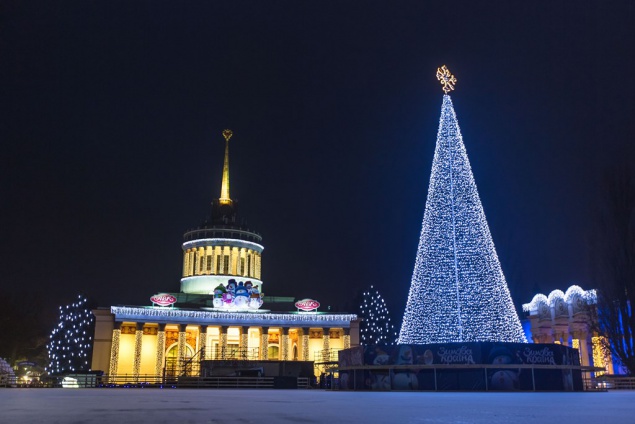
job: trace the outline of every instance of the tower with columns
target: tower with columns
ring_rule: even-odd
[[[184,235],[183,252],[183,270],[181,282],[181,292],[191,294],[211,294],[219,284],[227,282],[228,278],[249,279],[263,293],[261,275],[262,236],[246,227],[246,221],[238,215],[238,202],[231,199],[230,194],[229,161],[229,141],[233,134],[231,130],[224,130],[225,150],[220,199],[213,199],[211,214],[198,228],[187,231]]]
[[[194,364],[202,364],[206,361],[263,363],[274,361],[291,361],[320,362],[337,360],[336,351],[359,344],[359,328],[356,314],[343,313],[305,312],[299,310],[276,312],[264,309],[247,309],[225,310],[214,306],[214,289],[233,280],[247,280],[262,293],[261,256],[264,249],[261,236],[246,226],[246,222],[238,213],[238,202],[231,198],[229,187],[229,142],[233,134],[228,130],[224,130],[225,150],[220,198],[213,200],[210,215],[199,227],[185,232],[183,245],[183,270],[179,293],[164,293],[159,296],[170,300],[164,305],[154,303],[157,296],[153,296],[153,306],[114,306],[93,310],[96,318],[92,370],[101,370],[113,378],[124,376],[135,381],[159,381],[166,376],[191,375],[199,367],[186,368]],[[269,306],[265,297],[265,306]]]

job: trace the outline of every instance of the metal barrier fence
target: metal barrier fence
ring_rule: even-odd
[[[601,390],[635,390],[635,377],[631,377],[616,375],[604,375],[593,380],[591,384]]]
[[[316,363],[325,362],[338,362],[338,355],[339,349],[329,349],[325,350],[321,349],[314,351],[314,360]]]
[[[180,378],[176,387],[183,388],[255,388],[265,388],[271,389],[275,388],[292,388],[305,389],[310,387],[308,378],[297,377],[299,378],[287,377],[282,378],[274,377],[203,377],[199,378]]]
[[[193,378],[189,377],[187,378],[180,378],[177,383],[177,387],[182,388],[255,388],[274,388],[274,377],[209,377]]]
[[[18,381],[16,377],[14,375],[2,374],[4,375],[0,375],[0,387],[15,387],[18,385]]]
[[[231,359],[252,360],[256,360],[260,359],[260,352],[258,347],[249,348],[231,347],[227,346],[224,350],[217,346],[213,349],[208,349],[202,352],[200,356],[200,360],[224,360]]]
[[[528,391],[554,390],[541,382],[538,374],[543,371],[577,371],[582,373],[582,391],[600,391],[616,387],[608,387],[597,382],[602,380],[592,378],[592,373],[599,371],[604,371],[604,368],[574,365],[505,364],[442,364],[420,365],[410,364],[408,365],[370,365],[339,367],[334,367],[329,370],[327,388],[334,390],[370,390],[363,384],[367,380],[365,372],[385,377],[381,380],[380,388],[374,390],[409,390],[407,389],[393,387],[393,382],[396,372],[400,375],[426,372],[432,382],[430,387],[420,390],[468,390],[481,391],[498,390],[489,386],[488,372],[492,370],[522,370],[531,376],[531,386],[521,390]],[[468,386],[463,387],[459,382],[450,387],[439,387],[438,380],[444,372],[471,372],[470,382]],[[335,374],[342,376],[341,372],[347,374],[346,381],[335,378]],[[573,380],[570,381],[571,386],[569,390],[573,390]]]
[[[29,385],[9,384],[5,387],[46,387],[79,388],[227,388],[274,389],[278,388],[293,389],[303,389],[310,388],[310,379],[303,377],[189,377],[164,377],[153,375],[116,375],[112,376],[91,374],[72,374],[70,375],[50,378],[45,382],[36,386]]]

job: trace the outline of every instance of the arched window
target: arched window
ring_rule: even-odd
[[[178,353],[178,345],[179,344],[175,343],[167,349],[167,353],[165,359],[165,372],[166,376],[177,376],[182,374],[182,368],[184,364],[179,362]],[[185,347],[185,351],[182,359],[186,362],[192,357],[194,353],[192,348],[186,344]]]

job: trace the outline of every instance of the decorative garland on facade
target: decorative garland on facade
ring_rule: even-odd
[[[338,323],[347,327],[357,318],[357,314],[303,314],[299,313],[295,314],[285,313],[249,313],[227,312],[201,311],[170,308],[151,308],[111,306],[111,313],[115,315],[116,320],[127,319],[139,319],[143,320],[152,319],[163,321],[192,320],[206,321],[211,323],[215,321],[229,321],[236,322],[245,321],[257,324],[270,325],[274,322],[285,322],[289,324],[308,323],[313,323],[317,324],[326,323]]]

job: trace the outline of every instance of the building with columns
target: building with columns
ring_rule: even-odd
[[[199,227],[185,232],[183,245],[183,272],[178,293],[159,293],[151,296],[147,306],[114,306],[93,310],[96,320],[92,365],[92,370],[101,370],[111,376],[156,376],[196,375],[204,364],[225,363],[239,359],[244,366],[276,361],[316,362],[337,360],[337,351],[357,345],[359,341],[357,316],[353,314],[319,312],[319,302],[306,298],[282,312],[273,312],[273,308],[281,309],[282,304],[293,305],[294,298],[272,298],[264,295],[264,284],[261,276],[263,247],[261,235],[246,226],[246,222],[238,213],[238,203],[229,197],[229,141],[232,136],[231,130],[224,130],[225,152],[220,198],[213,200],[211,214]]]
[[[608,374],[614,374],[614,367],[610,352],[605,352],[600,341],[600,336],[594,330],[595,326],[593,321],[596,315],[594,311],[597,299],[595,290],[584,290],[577,285],[573,285],[564,292],[560,290],[554,290],[547,296],[543,294],[536,294],[530,303],[523,304],[523,311],[527,314],[530,324],[532,340],[536,343],[552,343],[561,344],[579,349],[581,365],[586,366],[605,367]]]

